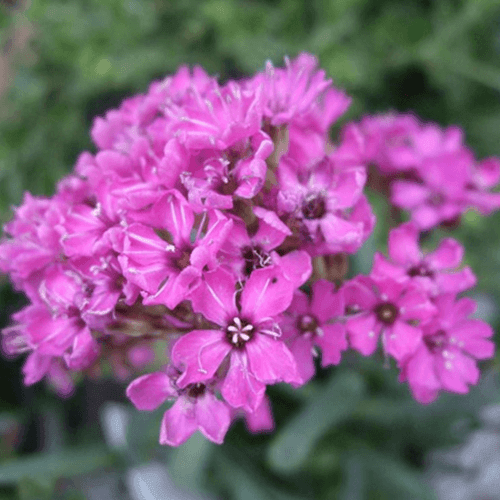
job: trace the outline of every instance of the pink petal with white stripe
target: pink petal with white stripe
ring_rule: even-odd
[[[245,285],[241,297],[242,311],[242,315],[252,321],[258,322],[264,319],[273,318],[288,308],[293,298],[294,286],[282,273],[280,266],[272,266],[265,268],[253,271]]]
[[[225,332],[218,330],[195,330],[179,338],[174,345],[172,349],[171,358],[174,365],[183,372],[177,381],[177,385],[182,388],[190,384],[204,381],[213,377],[226,355],[230,352],[232,348],[225,338]]]
[[[224,379],[221,390],[222,395],[229,405],[235,408],[242,408],[247,411],[252,412],[260,405],[265,392],[265,384],[258,380],[248,366],[248,359],[246,353],[234,349],[231,354],[229,369]]]

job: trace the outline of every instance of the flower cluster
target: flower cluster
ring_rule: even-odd
[[[485,213],[497,207],[497,195],[486,192],[500,177],[500,164],[496,159],[475,163],[458,130],[424,126],[411,116],[367,117],[359,124],[347,124],[337,142],[330,141],[329,129],[347,109],[351,99],[333,86],[312,55],[302,54],[281,68],[267,67],[252,78],[220,84],[200,68],[180,68],[175,75],[153,83],[146,94],[134,96],[95,121],[91,133],[98,152],[81,154],[73,173],[61,181],[51,199],[28,195],[5,228],[6,235],[0,243],[0,271],[9,273],[14,286],[27,294],[30,304],[14,316],[14,324],[3,331],[3,351],[9,355],[28,353],[23,370],[27,385],[45,378],[62,394],[71,393],[74,373],[97,377],[107,366],[122,380],[147,372],[129,384],[126,394],[139,410],[153,410],[173,400],[161,423],[161,444],[179,445],[198,429],[209,439],[220,444],[234,418],[244,418],[251,432],[266,431],[274,427],[265,387],[282,381],[298,387],[313,378],[318,355],[322,366],[336,365],[349,347],[369,356],[380,342],[385,355],[393,357],[416,399],[429,403],[441,389],[462,393],[479,378],[475,360],[493,356],[490,326],[469,316],[475,308],[472,300],[456,296],[476,284],[470,268],[459,269],[464,251],[457,241],[446,238],[435,251],[424,255],[418,246],[420,231],[457,215],[472,204]],[[393,180],[392,202],[411,211],[414,222],[397,227],[389,234],[389,258],[377,253],[371,274],[344,281],[350,255],[356,253],[374,229],[375,219],[364,192],[369,165]],[[447,187],[440,181],[452,168],[457,185]],[[408,178],[394,180],[401,172]]]
[[[373,172],[383,177],[383,182],[375,182],[376,187],[390,188],[390,199],[392,204],[411,213],[411,218],[423,232],[441,224],[453,225],[459,222],[461,216],[468,208],[475,208],[485,216],[500,207],[500,193],[494,193],[489,190],[500,181],[500,160],[496,158],[488,158],[479,162],[475,159],[472,151],[464,144],[462,131],[457,127],[450,127],[444,130],[434,123],[422,124],[415,116],[408,114],[389,114],[376,116],[365,116],[360,123],[348,125],[344,133],[350,145],[349,151],[357,150],[358,159],[373,167]]]
[[[389,260],[377,252],[370,276],[357,276],[343,285],[346,316],[345,325],[351,346],[365,356],[374,353],[380,337],[385,354],[394,358],[401,371],[400,381],[407,380],[414,396],[419,402],[427,403],[435,399],[440,389],[461,393],[468,393],[468,385],[477,383],[480,375],[474,360],[493,357],[494,345],[488,338],[494,333],[488,323],[468,317],[475,312],[475,302],[467,298],[457,299],[457,295],[475,285],[475,277],[469,267],[454,271],[462,262],[463,248],[456,240],[449,238],[443,240],[435,251],[423,255],[419,247],[419,231],[417,225],[410,222],[393,229],[389,235],[388,246]]]

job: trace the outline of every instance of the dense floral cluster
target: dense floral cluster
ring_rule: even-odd
[[[475,307],[473,300],[456,296],[476,284],[472,270],[461,266],[463,248],[455,239],[444,239],[435,251],[423,254],[419,246],[420,232],[456,217],[471,206],[486,214],[500,205],[499,195],[487,191],[500,178],[500,163],[494,158],[477,163],[462,142],[461,131],[422,124],[411,115],[374,116],[345,126],[337,143],[329,140],[329,129],[346,110],[351,100],[328,80],[313,56],[303,53],[280,69],[269,65],[253,78],[220,84],[201,69],[184,67],[95,121],[91,133],[98,153],[80,155],[74,173],[61,181],[51,199],[26,195],[0,244],[0,270],[9,274],[15,286],[27,294],[30,304],[14,316],[14,325],[2,331],[5,354],[29,353],[23,369],[26,385],[47,378],[61,394],[71,393],[75,373],[97,376],[107,369],[122,380],[146,372],[128,385],[127,395],[139,410],[154,410],[168,400],[175,402],[164,414],[160,434],[161,444],[179,445],[198,429],[211,441],[221,443],[233,419],[243,417],[252,432],[274,427],[265,386],[283,382],[299,387],[315,375],[315,358],[320,356],[322,366],[336,365],[349,347],[369,356],[379,347],[394,360],[416,399],[430,403],[442,389],[462,393],[479,378],[476,360],[493,356],[492,330],[485,322],[469,318]],[[390,231],[387,257],[376,253],[372,274],[345,280],[349,256],[357,252],[374,228],[375,218],[364,193],[368,169],[390,184],[392,203],[411,212],[412,221]]]
[[[349,143],[349,148],[355,148],[358,156],[367,166],[372,165],[378,174],[382,176],[385,187],[390,187],[390,200],[392,204],[410,212],[412,219],[423,232],[443,223],[453,225],[459,222],[461,215],[469,208],[475,208],[485,216],[500,207],[500,193],[492,193],[487,190],[500,182],[500,161],[496,158],[489,158],[477,163],[473,153],[463,142],[463,132],[457,127],[450,127],[444,130],[435,124],[422,124],[415,116],[407,114],[389,114],[380,116],[366,116],[357,124],[351,124],[346,127],[345,136]]]

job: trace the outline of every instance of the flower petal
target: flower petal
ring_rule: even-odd
[[[319,279],[313,284],[312,289],[311,312],[321,323],[325,323],[327,321],[340,316],[344,314],[345,307],[344,298],[342,290],[336,291],[335,286],[332,282],[323,279]]]
[[[404,368],[404,372],[414,396],[419,402],[428,403],[435,399],[440,388],[441,384],[436,375],[435,357],[430,353],[424,345],[421,345],[405,364]]]
[[[310,255],[306,251],[294,250],[281,257],[275,252],[272,253],[273,257],[273,262],[280,266],[284,276],[292,283],[295,288],[297,288],[304,284],[310,276],[312,271],[312,264]]]
[[[246,425],[250,432],[255,433],[259,433],[263,432],[272,431],[275,427],[270,405],[269,398],[265,395],[261,403],[258,407],[254,412],[246,412],[245,415]]]
[[[389,327],[384,334],[384,343],[386,352],[391,355],[397,360],[400,361],[415,351],[420,343],[422,336],[422,330],[403,321],[397,320],[390,329]]]
[[[178,446],[184,443],[198,428],[196,416],[193,403],[181,396],[170,409],[166,411],[161,422],[159,443],[163,445]]]
[[[493,330],[489,324],[481,320],[471,319],[454,326],[450,330],[450,341],[454,338],[458,347],[469,354],[478,359],[486,359],[490,358],[494,355],[495,345],[492,341],[486,339],[493,336]]]
[[[322,325],[322,335],[317,337],[316,340],[317,344],[322,348],[322,366],[324,367],[330,365],[337,365],[341,359],[341,352],[347,349],[348,345],[346,337],[346,333],[344,325],[339,323],[331,324]]]
[[[294,357],[298,371],[304,382],[307,382],[312,379],[316,372],[313,360],[313,356],[312,352],[313,344],[310,338],[304,335],[299,335],[289,344],[289,348]]]
[[[398,264],[407,267],[418,264],[422,257],[418,242],[419,240],[419,232],[418,228],[415,224],[410,222],[402,225],[390,231],[388,241],[388,252],[391,259]]]
[[[406,270],[402,265],[398,265],[394,264],[387,259],[380,253],[376,251],[374,258],[372,269],[370,275],[373,279],[378,280],[383,280],[389,278],[400,282],[408,280],[408,275],[406,274]]]
[[[376,324],[375,316],[372,314],[360,314],[348,319],[346,323],[346,328],[348,333],[350,346],[365,356],[372,355],[376,348],[380,331]]]
[[[241,296],[242,312],[243,316],[254,322],[258,322],[264,319],[273,318],[288,308],[293,298],[294,286],[283,274],[279,266],[269,266],[269,267],[253,271],[245,285]]]
[[[236,283],[236,279],[234,275],[224,269],[219,267],[218,269],[204,273],[204,279],[197,288],[193,290],[189,297],[192,303],[194,311],[202,313],[206,318],[222,326],[226,326],[228,321],[237,315],[237,311],[235,301]]]
[[[170,378],[166,373],[160,372],[144,375],[134,380],[126,389],[126,395],[132,402],[137,409],[150,411],[154,410],[163,404],[168,398],[177,396],[177,392],[172,386]]]
[[[202,397],[197,398],[195,405],[196,418],[198,427],[202,434],[208,439],[218,444],[222,443],[229,427],[231,420],[230,410],[226,403],[217,399],[212,393],[208,392]]]
[[[225,357],[232,349],[230,344],[225,341],[225,333],[219,330],[195,330],[183,336],[177,340],[172,349],[171,357],[173,364],[184,372],[177,381],[177,385],[182,388],[187,386],[188,384],[200,382],[212,378]]]
[[[440,293],[452,293],[456,294],[469,289],[475,286],[477,281],[476,277],[469,266],[467,266],[458,272],[452,273],[438,273],[436,276],[436,281]]]
[[[437,369],[444,388],[453,392],[464,394],[469,391],[468,384],[475,384],[478,382],[480,373],[474,360],[464,355],[456,349],[451,349],[446,350],[447,354],[445,358],[443,350],[443,356],[438,358]]]
[[[265,392],[265,384],[259,381],[249,369],[248,364],[248,359],[245,352],[233,351],[231,354],[230,366],[223,383],[221,390],[222,395],[227,402],[234,408],[242,408],[247,411],[252,412],[260,405]]]
[[[252,341],[246,344],[246,350],[251,371],[257,379],[266,384],[271,384],[283,381],[294,384],[300,384],[303,382],[298,372],[294,357],[290,351],[282,341],[262,334],[257,334]]]
[[[457,241],[451,238],[447,238],[442,240],[438,247],[432,252],[426,255],[424,260],[434,269],[440,270],[443,269],[452,269],[457,267],[462,261],[464,250],[463,246]]]

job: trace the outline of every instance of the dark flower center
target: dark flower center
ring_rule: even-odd
[[[190,265],[190,257],[191,253],[190,250],[185,250],[181,251],[180,256],[175,260],[175,264],[179,270],[183,270],[184,269]]]
[[[423,340],[428,349],[432,352],[437,352],[447,345],[448,341],[446,333],[444,330],[439,330],[432,335],[424,336]]]
[[[187,395],[192,398],[197,398],[204,395],[205,391],[206,391],[206,387],[204,384],[200,383],[195,383],[193,384],[189,384],[186,389],[187,389]]]
[[[452,219],[448,219],[442,222],[441,221],[441,226],[448,229],[457,229],[459,226],[461,221],[461,217],[462,216],[458,215]]]
[[[361,311],[360,307],[357,305],[346,305],[345,310],[345,315],[353,315]]]
[[[91,283],[87,283],[84,288],[84,293],[87,298],[90,298],[93,294],[96,287],[95,284]]]
[[[399,309],[393,304],[389,302],[385,302],[376,306],[374,311],[379,321],[388,325],[392,325],[398,317],[399,313]]]
[[[113,285],[116,290],[121,290],[126,281],[125,277],[122,275],[118,275],[114,281]]]
[[[423,277],[427,277],[432,278],[434,275],[433,271],[432,271],[424,264],[422,263],[417,265],[410,268],[407,273],[410,277],[420,276]]]
[[[305,202],[302,207],[302,213],[304,218],[309,220],[322,218],[326,212],[326,205],[325,201],[323,197],[318,195],[306,201]]]
[[[439,206],[443,204],[445,200],[444,196],[440,193],[433,193],[429,196],[428,200],[429,204],[433,206]]]
[[[238,349],[242,349],[248,341],[249,341],[253,338],[255,331],[254,327],[251,323],[244,319],[240,319],[239,317],[235,317],[230,324],[226,327],[226,340],[234,347]]]
[[[297,325],[300,331],[304,334],[310,332],[315,334],[317,327],[318,329],[318,324],[317,320],[314,316],[308,315],[303,315],[298,318]]]
[[[253,247],[247,246],[242,249],[242,256],[245,262],[245,266],[244,269],[245,275],[249,276],[253,270],[263,268],[270,264],[271,260],[270,255],[258,246]]]
[[[236,191],[238,187],[238,183],[236,179],[235,179],[233,175],[229,175],[228,178],[224,178],[221,182],[219,188],[220,193],[224,195],[231,195]]]

